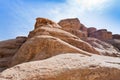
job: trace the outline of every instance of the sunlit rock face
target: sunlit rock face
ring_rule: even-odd
[[[119,73],[120,75],[120,40],[118,34],[117,36],[112,34],[112,32],[105,30],[107,29],[103,29],[97,30],[96,28],[92,27],[87,28],[86,26],[82,24],[78,18],[65,19],[61,20],[57,23],[51,20],[44,18],[37,18],[36,21],[35,25],[34,30],[30,31],[30,32],[27,37],[20,36],[15,39],[8,40],[0,42],[0,72],[1,70],[0,76],[0,80],[120,80]]]
[[[71,19],[65,19],[61,20],[58,24],[62,27],[62,29],[71,33],[82,39],[87,38],[88,34],[87,36],[87,28],[82,24],[80,22],[78,18],[73,18]]]
[[[43,60],[36,61],[24,63],[19,65],[17,65],[4,71],[1,73],[0,74],[0,80],[120,80],[119,73],[120,75],[120,66],[119,64],[120,60],[119,58],[115,58],[111,57],[103,56],[96,55],[88,56],[77,53],[65,53],[67,54],[62,54]]]

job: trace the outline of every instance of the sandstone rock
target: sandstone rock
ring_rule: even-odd
[[[75,18],[71,19],[66,19],[62,20],[58,23],[61,27],[62,26],[63,29],[65,29],[68,28],[66,29],[70,28],[68,29],[80,30],[81,26],[80,22],[78,18]]]
[[[88,43],[87,43],[74,35],[73,35],[70,33],[59,28],[53,27],[47,27],[47,25],[52,26],[53,24],[52,25],[50,24],[44,25],[43,23],[41,24],[45,26],[41,26],[30,32],[29,37],[28,35],[28,40],[23,44],[17,53],[16,53],[11,62],[11,66],[13,66],[20,63],[28,61],[35,60],[35,59],[38,60],[44,59],[58,54],[65,53],[74,53],[72,52],[82,53],[88,55],[91,53],[97,54],[99,54],[99,52],[95,49]],[[90,53],[88,53],[89,51]]]
[[[98,30],[94,32],[89,34],[89,37],[93,37],[98,39],[106,41],[105,40],[113,39],[112,38],[112,32],[109,32],[105,29],[102,29]]]
[[[38,60],[45,59],[58,54],[64,53],[68,53],[68,52],[70,53],[75,52],[73,53],[77,52],[75,53],[80,53],[89,55],[90,54],[86,52],[81,50],[81,49],[75,47],[63,41],[58,38],[50,36],[44,35],[40,35],[42,36],[37,36],[30,39],[26,41],[15,55],[12,59],[11,64],[11,66],[13,66],[20,63],[34,60]]]
[[[3,41],[0,42],[0,71],[4,70],[5,69],[9,66],[10,61],[14,55],[19,49],[24,42],[26,41],[26,37],[18,36],[20,37],[16,37],[16,39],[14,39]]]
[[[117,48],[116,48],[112,45],[108,43],[101,41],[95,38],[88,38],[85,40],[89,43],[96,49],[102,54],[100,55],[112,56],[116,57],[120,57],[120,53]]]
[[[120,75],[120,59],[118,58],[108,57],[95,55],[91,56],[91,57],[80,54],[76,54],[72,53],[74,54],[64,54],[58,55],[54,57],[47,59],[39,61],[35,61],[21,64],[13,67],[6,70],[1,73],[0,74],[0,80],[120,80],[119,73]]]
[[[50,27],[61,28],[58,24],[46,18],[37,18],[36,21],[35,25],[35,29],[36,29],[42,26]]]
[[[86,25],[81,24],[81,26],[80,30],[84,32],[87,32],[87,27],[84,26]]]
[[[86,38],[87,36],[87,28],[82,24],[80,22],[78,18],[74,18],[72,19],[66,19],[62,20],[58,23],[61,27],[62,25],[62,29],[71,33],[82,39]]]
[[[0,56],[2,57],[12,55],[14,55],[20,47],[26,40],[26,37],[16,37],[18,38],[14,39],[3,41],[0,42]]]
[[[78,48],[86,51],[92,53],[98,54],[100,53],[96,50],[89,44],[83,41],[78,37],[77,38],[74,34],[73,36],[72,34],[61,29],[56,28],[46,27],[45,25],[43,26],[42,26],[30,32],[29,36],[27,37],[30,38],[31,38],[35,36],[44,35],[48,35],[59,38],[60,39]],[[79,34],[81,34],[80,32]]]
[[[111,38],[116,39],[120,39],[120,35],[119,34],[115,34],[111,36],[113,37]]]

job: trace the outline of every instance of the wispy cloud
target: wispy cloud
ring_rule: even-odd
[[[110,4],[112,0],[66,0],[66,3],[60,4],[62,5],[57,6],[53,9],[51,10],[51,14],[52,14],[56,16],[56,19],[64,18],[71,17],[78,17],[86,15],[89,15],[89,13],[96,13],[97,11],[97,14],[100,14],[101,12],[102,11],[106,8],[110,6]],[[109,5],[107,5],[108,3]]]

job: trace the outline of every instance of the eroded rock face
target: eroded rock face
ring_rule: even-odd
[[[54,27],[50,27],[53,25],[51,24],[44,24],[42,23],[43,26],[41,26],[37,28],[36,28],[32,31],[30,33],[28,37],[28,40],[23,44],[19,50],[12,59],[11,64],[11,66],[13,66],[20,63],[29,61],[34,60],[38,60],[45,59],[52,56],[63,53],[81,53],[87,55],[91,55],[89,54],[92,53],[96,54],[100,54],[99,52],[88,43],[82,40],[78,37],[74,35],[73,35],[70,33],[59,28]],[[41,21],[40,23],[36,22],[36,23],[40,25]],[[90,53],[89,53],[87,52],[91,52]]]
[[[52,27],[57,28],[61,28],[58,24],[46,18],[37,18],[36,20],[35,29],[40,28],[38,27],[44,26],[54,28]]]
[[[25,37],[21,37],[23,36],[19,37],[16,37],[18,38],[14,39],[3,41],[0,42],[0,68],[3,69],[7,68],[9,66],[9,62],[14,55],[19,49],[24,42],[25,42],[27,38]],[[2,71],[2,70],[1,69],[1,71]]]
[[[111,36],[113,37],[111,38],[116,39],[120,39],[120,35],[119,34],[115,34]]]
[[[87,38],[87,28],[82,24],[80,22],[78,18],[75,18],[71,19],[66,19],[62,20],[58,23],[61,27],[62,25],[62,29],[71,33],[82,39]]]
[[[87,34],[90,36],[88,37],[92,37],[105,41],[111,39],[112,39],[112,32],[110,32],[105,29],[101,29],[96,31],[93,30],[93,32],[88,32],[91,34]]]
[[[88,33],[88,36],[92,36],[92,34],[95,34],[93,33],[97,31],[98,30],[94,27],[91,27],[87,29]]]
[[[61,27],[62,26],[63,29],[65,29],[68,28],[66,29],[70,28],[68,29],[80,30],[81,26],[80,22],[78,18],[75,18],[71,19],[66,19],[62,20],[58,23]]]
[[[112,45],[106,42],[101,41],[95,38],[90,38],[90,37],[85,40],[89,43],[96,49],[102,54],[100,55],[112,56],[116,57],[120,57],[120,53],[119,50]]]
[[[73,53],[74,54],[64,54],[58,55],[48,59],[39,61],[35,61],[21,64],[13,67],[4,71],[1,73],[0,74],[0,80],[120,80],[119,73],[120,75],[120,67],[119,62],[120,64],[120,59],[118,58],[109,57],[94,55],[90,56],[86,56],[81,54],[77,54]]]
[[[67,43],[63,41],[58,38],[52,37],[53,36],[40,35],[42,36],[37,36],[32,38],[25,42],[19,50],[12,59],[11,64],[11,66],[13,66],[17,64],[29,61],[36,60],[40,60],[48,58],[58,54],[65,53],[71,52],[70,53],[74,52],[79,53],[81,52],[83,54],[87,54],[87,53]]]

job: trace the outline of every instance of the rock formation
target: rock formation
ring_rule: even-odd
[[[120,39],[120,35],[119,34],[115,34],[111,36],[113,37],[111,38],[116,39]]]
[[[120,57],[120,53],[118,49],[114,47],[115,43],[112,45],[111,45],[113,43],[109,41],[110,42],[108,43],[106,42],[101,41],[95,38],[87,38],[86,41],[87,42],[89,43],[96,49],[102,54],[100,55],[112,56],[116,57]],[[112,43],[110,45],[109,43],[110,43]],[[120,43],[119,42],[119,44],[120,44]],[[119,47],[120,49],[120,46]]]
[[[30,33],[28,37],[28,40],[23,44],[19,50],[12,59],[10,67],[11,66],[13,66],[20,63],[29,61],[34,60],[38,60],[45,59],[52,56],[63,53],[76,53],[74,52],[78,53],[78,52],[82,54],[89,55],[88,52],[96,54],[100,54],[97,50],[92,47],[89,43],[87,43],[74,35],[63,30],[55,27],[53,26],[54,27],[50,27],[55,24],[49,24],[49,20],[48,19],[38,18],[37,17],[36,24],[38,24],[41,26],[37,26],[37,28],[36,28],[32,31]],[[39,21],[44,21],[47,23],[44,24]],[[47,21],[45,21],[46,19]],[[52,23],[54,23],[53,21]],[[41,23],[42,25],[40,25]],[[47,22],[48,21],[48,24]]]
[[[28,37],[18,37],[14,39],[3,41],[0,42],[0,71],[2,71],[0,74],[0,80],[120,80],[120,76],[119,78],[120,72],[120,39],[119,35],[113,35],[112,32],[105,30],[107,29],[103,29],[97,30],[96,28],[92,27],[88,28],[80,22],[78,18],[69,19],[65,19],[61,20],[58,24],[53,21],[50,20],[45,18],[37,18],[36,21],[34,30],[30,31]]]
[[[105,40],[113,39],[112,38],[112,32],[107,31],[106,29],[102,29],[95,31],[95,29],[91,28],[89,28],[93,30],[89,30],[89,35],[88,33],[89,37],[93,37],[98,39],[106,41]],[[90,33],[90,31],[91,31],[91,32]]]
[[[119,73],[120,75],[120,64],[119,66],[120,59],[118,58],[108,57],[95,55],[89,56],[91,57],[80,54],[76,54],[75,53],[71,54],[63,54],[55,56],[54,57],[39,61],[35,61],[21,64],[13,67],[4,71],[0,74],[0,80],[120,80]]]
[[[62,20],[58,23],[62,28],[62,29],[71,33],[82,39],[87,38],[87,28],[82,24],[80,22],[78,18],[74,18],[72,19],[66,19]]]
[[[119,49],[120,52],[120,40],[118,39],[111,39],[106,41],[111,44],[115,47]]]
[[[14,55],[19,49],[24,42],[26,41],[26,37],[16,37],[18,38],[14,39],[3,41],[0,42],[0,70],[3,70],[8,67],[9,63],[9,62]]]

